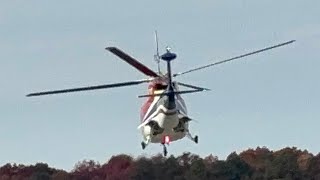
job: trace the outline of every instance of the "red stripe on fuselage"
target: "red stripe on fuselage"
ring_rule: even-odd
[[[140,119],[142,123],[144,121],[144,117],[148,111],[150,107],[154,100],[154,97],[152,96],[150,97],[148,97],[148,98],[144,104],[142,105],[140,113]],[[158,81],[154,81],[149,84],[148,89],[149,94],[154,94],[154,93],[158,88],[158,87],[162,85],[166,85],[166,82],[165,81],[157,80]]]
[[[152,103],[154,99],[154,97],[149,97],[145,103],[143,105],[141,109],[140,117],[141,121],[142,123],[144,119],[144,117],[146,114]]]

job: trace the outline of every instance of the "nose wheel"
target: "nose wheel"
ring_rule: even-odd
[[[198,143],[198,138],[197,134],[194,138],[194,141],[197,145]]]
[[[142,149],[144,150],[146,147],[146,143],[145,142],[141,142]]]

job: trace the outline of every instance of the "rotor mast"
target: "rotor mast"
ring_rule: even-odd
[[[168,46],[166,49],[166,53],[161,56],[161,59],[167,62],[167,77],[168,75],[169,86],[172,86],[172,76],[171,65],[171,61],[175,59],[178,56],[174,53],[170,52],[170,48]]]
[[[167,91],[169,100],[169,104],[172,104],[170,105],[175,106],[175,94],[172,83],[172,78],[171,65],[171,61],[175,59],[178,56],[174,53],[170,52],[170,48],[168,46],[166,49],[166,53],[161,56],[161,59],[167,62],[167,70],[168,86]],[[169,108],[173,108],[175,107],[171,107]]]

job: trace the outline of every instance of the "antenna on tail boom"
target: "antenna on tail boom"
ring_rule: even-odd
[[[158,42],[158,38],[157,31],[155,31],[155,38],[156,48],[156,52],[154,56],[154,60],[157,62],[158,70],[159,75],[161,73],[160,68],[160,58],[159,53]]]

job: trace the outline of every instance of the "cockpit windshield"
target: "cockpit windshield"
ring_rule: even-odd
[[[167,85],[161,84],[155,84],[155,85],[154,89],[157,90],[165,90],[167,87]]]
[[[154,90],[166,90],[168,86],[167,84],[160,83],[156,83],[154,86]],[[174,82],[173,85],[174,89],[176,86],[176,85]]]

